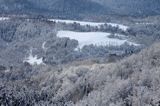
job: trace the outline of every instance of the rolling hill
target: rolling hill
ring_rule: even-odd
[[[44,0],[24,0],[0,0],[0,13],[7,14],[5,13],[20,14],[38,14],[42,15],[59,16],[66,16],[70,17],[90,15],[95,15],[99,14],[103,15],[107,15],[134,16],[142,16],[155,15],[159,15],[160,13],[160,6],[159,8],[160,1],[156,0],[119,0],[121,1],[117,0]]]

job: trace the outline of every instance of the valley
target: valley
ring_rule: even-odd
[[[8,67],[10,66],[10,62],[14,61],[13,65],[18,65],[22,63],[27,62],[33,65],[36,64],[48,64],[52,65],[63,64],[67,62],[68,60],[73,61],[81,60],[89,58],[106,58],[111,55],[115,55],[124,57],[124,55],[129,55],[142,49],[144,46],[143,42],[140,43],[127,31],[131,28],[122,24],[118,24],[109,22],[97,22],[81,21],[69,20],[51,19],[47,19],[41,18],[43,19],[22,18],[16,17],[18,18],[12,17],[1,17],[1,24],[3,29],[1,30],[2,34],[1,39],[2,40],[1,45],[5,45],[0,48],[5,50],[0,54],[2,58],[1,58],[0,62]],[[13,55],[18,53],[20,57],[9,57],[6,62],[6,58],[8,54]],[[9,28],[14,27],[14,30]],[[46,24],[43,27],[42,24]],[[6,44],[9,47],[5,47]],[[64,55],[67,58],[63,58]],[[62,57],[57,55],[62,55]],[[11,37],[11,33],[13,34]],[[2,31],[7,30],[4,32]],[[5,34],[5,36],[2,35]],[[56,61],[59,60],[59,62]]]

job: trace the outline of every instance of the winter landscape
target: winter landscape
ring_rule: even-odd
[[[160,5],[160,1],[156,0],[0,0],[0,106],[160,106]]]

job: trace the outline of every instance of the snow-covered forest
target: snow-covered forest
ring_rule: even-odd
[[[160,106],[160,22],[160,2],[156,0],[83,0],[4,0],[0,0],[0,106]]]
[[[2,17],[0,23],[0,32],[1,36],[0,41],[0,50],[1,48],[0,57],[0,104],[7,106],[20,106],[24,105],[35,106],[110,106],[150,106],[159,105],[159,70],[160,58],[159,56],[160,52],[159,43],[152,44],[157,40],[160,38],[154,34],[159,28],[159,24],[140,24],[138,19],[134,23],[126,25],[127,29],[121,29],[122,24],[117,24],[116,26],[108,25],[104,21],[104,24],[94,24],[91,22],[82,23],[78,21],[74,22],[49,20],[43,19],[25,19],[8,17]],[[155,32],[150,34],[153,29]],[[153,44],[153,45],[148,47],[147,46]]]

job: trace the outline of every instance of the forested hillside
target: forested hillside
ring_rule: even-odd
[[[105,15],[113,15],[118,16],[116,15],[123,16],[141,16],[159,15],[160,13],[160,6],[159,8],[160,2],[157,0],[120,0],[122,1],[114,0],[66,0],[40,0],[16,0],[0,0],[0,13],[3,14],[22,14],[35,15],[54,16],[66,18],[66,17],[73,18],[81,18],[87,15],[93,16],[94,15],[98,14],[102,16]]]
[[[124,15],[139,16],[153,15],[160,14],[160,6],[159,8],[160,1],[158,0],[91,0],[97,2],[101,4],[106,7],[110,8],[111,9],[116,13],[114,14]]]
[[[89,1],[89,0],[53,0],[34,0],[6,0],[0,0],[0,13],[3,14],[19,14],[17,15],[25,14],[33,16],[39,15],[50,16],[57,16],[67,18],[65,17],[75,18],[79,18],[80,16],[96,14],[103,14],[107,11],[104,7],[97,3]]]
[[[86,105],[91,106],[95,105],[102,106],[133,106],[160,105],[159,103],[160,91],[159,86],[160,81],[159,77],[160,73],[160,50],[159,43],[157,43],[137,54],[131,56],[115,63],[105,64],[82,65],[76,66],[72,66],[68,65],[57,67],[45,66],[37,67],[33,67],[27,63],[20,69],[12,69],[12,71],[5,71],[1,66],[0,87],[0,104],[3,105],[10,106],[14,105],[18,106],[25,105],[42,105],[69,106],[82,106]]]

